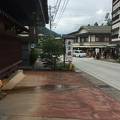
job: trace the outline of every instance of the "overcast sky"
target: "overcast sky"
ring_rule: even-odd
[[[67,6],[66,11],[65,11],[63,16],[60,22],[57,26],[55,30],[55,28],[52,29],[58,33],[63,34],[69,33],[79,29],[81,25],[86,25],[90,24],[92,25],[96,22],[98,22],[100,24],[104,22],[105,16],[107,12],[111,12],[112,8],[112,0],[70,0],[68,5]],[[49,5],[55,6],[54,5],[56,0],[47,0],[49,1]],[[64,0],[62,0],[63,3]],[[56,19],[57,21],[57,18]]]

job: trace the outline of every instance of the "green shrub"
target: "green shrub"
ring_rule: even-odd
[[[75,71],[75,68],[73,64],[72,63],[70,67],[70,64],[65,64],[65,65],[62,63],[58,63],[60,64],[57,64],[56,70],[67,71]]]
[[[59,62],[59,57],[64,54],[64,50],[63,41],[61,40],[57,40],[53,38],[49,39],[48,39],[41,41],[41,47],[42,53],[40,55],[41,59],[45,60],[49,68],[50,67],[52,69],[56,70],[57,63]]]

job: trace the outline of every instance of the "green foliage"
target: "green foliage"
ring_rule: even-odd
[[[112,20],[110,19],[108,19],[107,24],[108,26],[112,26]]]
[[[117,62],[120,63],[120,58],[119,56]]]
[[[61,63],[57,64],[57,65],[56,69],[62,71],[68,71],[69,69],[69,64],[65,64],[64,66],[64,63]]]
[[[33,65],[34,65],[35,62],[38,56],[38,54],[36,50],[34,49],[36,48],[32,48],[31,50],[30,59],[30,64]]]
[[[94,26],[98,26],[100,25],[96,22],[95,21]]]
[[[106,12],[105,21],[107,22],[106,25],[111,26],[112,26],[112,19],[109,12],[107,14]]]
[[[62,40],[56,40],[53,38],[45,40],[44,39],[41,43],[41,47],[42,51],[41,55],[40,55],[42,59],[43,59],[47,62],[48,66],[52,68],[53,69],[57,68],[56,67],[57,62],[59,61],[59,58],[62,54],[63,56],[64,51],[64,47],[63,42]]]
[[[75,71],[75,67],[72,63],[71,66],[69,63],[65,63],[65,66],[64,63],[59,63],[59,65],[58,63],[56,68],[57,70],[66,71]]]

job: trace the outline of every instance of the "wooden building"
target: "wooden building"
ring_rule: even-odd
[[[0,79],[2,79],[4,77],[8,76],[13,72],[17,70],[22,62],[22,47],[23,45],[21,41],[22,38],[17,35],[23,32],[23,31],[31,33],[32,33],[32,31],[30,32],[30,29],[25,28],[24,26],[29,26],[29,28],[30,28],[36,25],[37,24],[35,24],[37,20],[40,21],[40,24],[45,25],[47,22],[48,24],[48,13],[47,0],[11,0],[0,0]],[[36,15],[36,19],[35,21],[33,15]],[[32,37],[32,34],[31,35]]]
[[[97,54],[98,50],[100,54],[102,54],[106,48],[108,45],[109,47],[109,45],[111,41],[111,26],[82,26],[79,30],[77,35],[77,39],[75,40],[73,45],[73,49],[81,49],[83,50],[91,56],[91,55],[96,54]]]
[[[91,57],[97,54],[98,52],[101,55],[105,52],[107,48],[110,44],[111,40],[111,26],[81,26],[79,30],[71,33],[65,36],[64,36],[66,48],[66,58],[71,58],[75,50],[81,50],[87,53],[87,55]],[[110,48],[109,50],[111,50]]]

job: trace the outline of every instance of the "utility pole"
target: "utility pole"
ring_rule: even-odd
[[[51,6],[50,4],[49,9],[49,23],[50,27],[49,25],[50,32],[49,33],[49,37],[51,37],[51,33],[53,25],[54,25],[53,22],[54,21],[53,18],[55,13],[56,7],[57,6]]]
[[[65,38],[63,36],[64,44],[64,54],[63,59],[64,69],[65,67],[65,61],[66,51]]]
[[[50,24],[49,22],[50,26],[50,30],[49,35],[49,40],[51,38],[51,34],[52,26],[52,15],[51,11],[52,7],[50,5],[49,8],[49,20]]]

